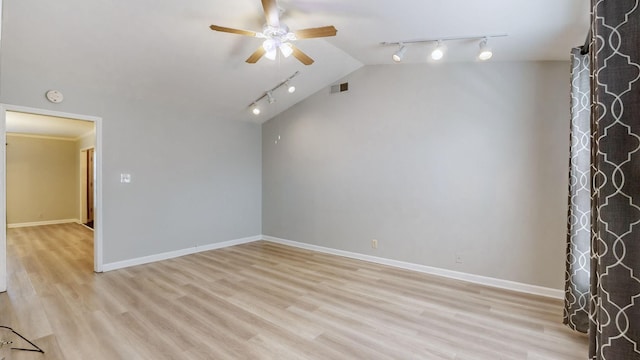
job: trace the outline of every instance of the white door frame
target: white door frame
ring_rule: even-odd
[[[94,271],[99,273],[103,271],[102,210],[102,118],[98,117],[61,112],[6,104],[0,104],[0,143],[6,144],[6,112],[10,111],[35,114],[39,115],[61,117],[79,120],[95,122],[95,149],[94,198],[95,204],[94,215],[95,219],[94,226]],[[6,147],[5,145],[0,164],[0,292],[7,291],[7,270],[6,221]]]

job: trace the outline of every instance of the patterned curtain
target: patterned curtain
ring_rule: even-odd
[[[569,197],[567,251],[565,282],[565,294],[564,323],[574,330],[586,333],[589,327],[590,275],[591,205],[591,129],[590,108],[591,104],[590,89],[590,67],[589,54],[582,54],[582,48],[574,48],[571,53],[571,149],[569,183]]]
[[[640,7],[639,0],[591,0],[593,45],[591,51],[592,77],[592,188],[591,297],[590,304],[590,358],[596,360],[640,360]]]

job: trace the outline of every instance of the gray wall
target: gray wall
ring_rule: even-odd
[[[563,287],[568,150],[568,88],[569,64],[562,62],[494,63],[368,66],[348,76],[350,92],[338,94],[321,91],[263,126],[263,234],[311,244],[485,276],[559,289]],[[455,263],[455,252],[462,254],[463,264]],[[371,249],[371,241],[379,239],[379,249]]]
[[[261,231],[261,149],[260,126],[217,119],[213,110],[205,109],[206,101],[200,107],[171,103],[157,103],[143,99],[132,101],[126,98],[127,94],[95,94],[87,90],[92,84],[74,84],[63,79],[55,81],[49,78],[50,73],[29,71],[5,62],[2,69],[11,69],[12,76],[3,76],[1,102],[6,103],[103,117],[103,224],[104,264],[202,245],[259,235]],[[42,101],[42,90],[52,87],[53,82],[60,84],[70,101],[55,107]],[[132,184],[120,184],[120,173],[131,173]],[[32,94],[19,94],[12,90],[30,88]]]
[[[211,84],[177,73],[163,61],[137,65],[134,59],[128,62],[127,54],[116,48],[105,48],[103,53],[88,53],[77,41],[98,41],[94,39],[55,39],[26,37],[27,30],[21,28],[29,17],[28,10],[16,1],[6,3],[2,35],[0,102],[4,103],[101,117],[103,121],[103,228],[104,262],[108,263],[261,234],[261,129],[259,125],[230,121],[218,116],[209,94],[202,90]],[[43,95],[49,89],[58,89],[65,95],[64,103],[56,104],[48,103]],[[132,184],[120,184],[120,173],[131,173]],[[138,76],[126,76],[136,65]],[[154,76],[148,68],[156,69],[161,76]],[[124,65],[117,69],[121,61]]]

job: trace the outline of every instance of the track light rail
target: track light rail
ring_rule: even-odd
[[[391,42],[381,42],[380,45],[387,46],[394,46],[414,44],[429,43],[436,43],[439,41],[443,42],[444,41],[470,40],[480,40],[486,38],[492,38],[505,37],[509,34],[490,34],[488,35],[468,36],[446,37],[423,39],[408,40]]]

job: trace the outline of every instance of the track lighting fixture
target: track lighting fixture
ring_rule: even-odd
[[[509,36],[506,34],[495,34],[493,35],[472,36],[460,37],[448,37],[432,39],[411,40],[395,42],[382,42],[381,45],[386,46],[392,45],[393,46],[399,46],[399,48],[392,56],[393,61],[397,62],[401,62],[407,49],[407,45],[431,43],[436,43],[430,55],[432,60],[437,61],[442,60],[447,49],[444,43],[448,41],[473,40],[480,40],[480,49],[478,55],[478,59],[482,61],[489,60],[493,55],[491,50],[487,45],[489,38],[502,37]]]
[[[487,44],[488,40],[487,36],[480,41],[479,47],[480,49],[478,55],[478,59],[482,61],[484,61],[489,60],[492,56],[493,54],[491,49],[490,49]]]
[[[407,50],[406,46],[402,43],[399,43],[400,47],[398,51],[394,53],[392,57],[393,61],[397,62],[401,62]]]
[[[249,107],[254,115],[258,115],[262,112],[258,105],[259,102],[264,99],[267,99],[268,103],[271,104],[275,103],[276,101],[274,94],[275,91],[284,86],[285,86],[288,92],[291,93],[295,92],[296,88],[290,81],[298,75],[299,75],[299,71],[296,71],[295,73],[271,89],[266,91],[259,97],[252,102]]]
[[[442,41],[443,40],[438,40],[435,49],[431,52],[431,56],[432,60],[437,61],[441,60],[444,56],[444,47]]]

